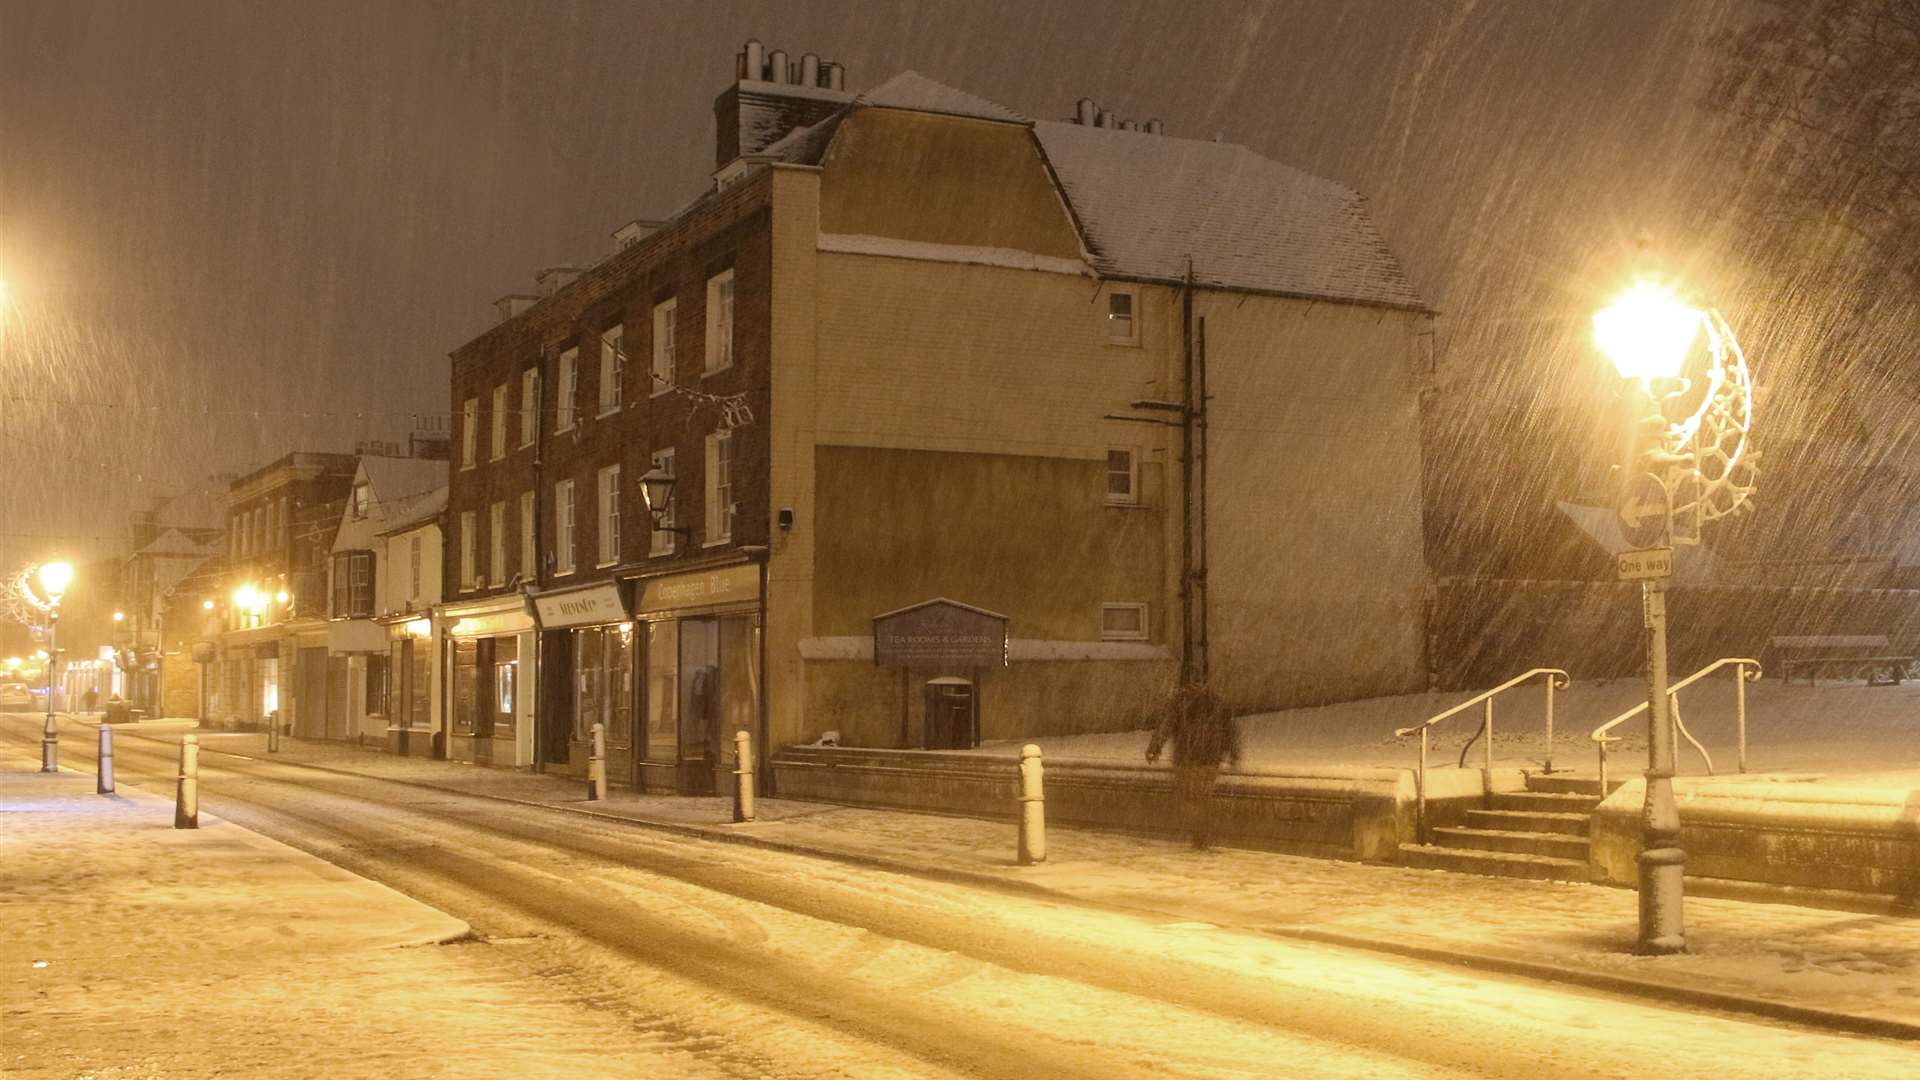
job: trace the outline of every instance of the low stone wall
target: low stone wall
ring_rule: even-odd
[[[1409,769],[1302,767],[1279,772],[1223,772],[1216,789],[1213,828],[1218,843],[1346,859],[1395,861],[1400,844],[1415,842],[1416,787]],[[772,761],[780,797],[852,805],[905,809],[1012,821],[1018,816],[1018,768],[1016,760],[968,753],[854,748],[789,747]],[[1170,768],[1060,758],[1044,760],[1047,819],[1053,822],[1160,835],[1175,835],[1179,827]],[[1436,770],[1428,775],[1428,821],[1444,823],[1484,804],[1485,782],[1477,770]],[[1494,780],[1499,791],[1521,786],[1520,772],[1503,770]]]
[[[1808,903],[1827,893],[1830,900],[1883,900],[1895,907],[1920,907],[1920,790],[1876,789],[1805,783],[1692,781],[1675,780],[1688,876],[1758,886],[1784,900]],[[1591,856],[1596,880],[1635,886],[1645,781],[1633,780],[1614,792],[1593,816]]]

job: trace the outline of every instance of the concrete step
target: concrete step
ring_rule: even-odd
[[[1498,810],[1533,811],[1553,813],[1591,813],[1600,803],[1600,796],[1575,793],[1557,793],[1525,791],[1496,793],[1491,796],[1491,808]]]
[[[1473,828],[1498,831],[1549,833],[1584,837],[1589,835],[1591,816],[1586,813],[1503,810],[1471,810],[1466,813],[1467,825]]]
[[[1591,877],[1588,863],[1583,860],[1446,847],[1434,845],[1402,845],[1399,850],[1403,864],[1407,866],[1495,876],[1541,880],[1588,881]]]
[[[1526,777],[1527,791],[1542,793],[1563,793],[1578,794],[1598,797],[1600,793],[1598,778],[1592,777],[1580,777],[1557,773],[1552,775],[1530,774]],[[1615,779],[1608,782],[1609,794],[1620,787],[1625,781]]]
[[[1535,855],[1586,862],[1589,856],[1590,842],[1587,838],[1559,833],[1454,827],[1441,827],[1433,830],[1434,846],[1518,854]]]

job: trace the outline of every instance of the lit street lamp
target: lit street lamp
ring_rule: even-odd
[[[671,524],[672,512],[671,496],[677,479],[674,475],[656,465],[640,478],[643,501],[649,513],[651,526],[655,531],[673,533],[688,537],[692,536],[690,528],[678,527]]]
[[[36,575],[49,619],[47,646],[47,701],[43,739],[43,759],[41,773],[57,773],[57,730],[54,712],[55,696],[55,670],[57,666],[57,625],[61,601],[72,581],[75,572],[70,564],[57,561],[40,566]]]
[[[1755,455],[1749,443],[1753,401],[1749,373],[1730,328],[1717,312],[1693,308],[1659,285],[1642,281],[1594,317],[1595,341],[1633,390],[1636,415],[1630,471],[1620,517],[1632,551],[1621,557],[1621,578],[1642,581],[1646,636],[1649,751],[1639,862],[1639,953],[1660,954],[1685,951],[1683,882],[1685,859],[1672,783],[1676,767],[1675,733],[1670,713],[1665,594],[1672,564],[1670,544],[1698,543],[1701,523],[1751,508]],[[1705,337],[1708,355],[1699,380],[1685,377],[1696,342]]]

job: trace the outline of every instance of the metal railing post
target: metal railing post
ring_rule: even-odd
[[[1544,773],[1549,774],[1553,773],[1552,760],[1554,737],[1554,698],[1556,678],[1549,675],[1546,680],[1546,710],[1545,714],[1546,736],[1546,746],[1544,760]]]
[[[1043,772],[1040,748],[1034,744],[1027,744],[1022,748],[1020,764],[1020,813],[1017,852],[1018,864],[1032,865],[1044,862],[1046,857]]]
[[[1609,793],[1607,785],[1608,781],[1607,768],[1607,746],[1605,741],[1600,741],[1596,744],[1598,748],[1598,780],[1601,798],[1605,799]]]
[[[113,794],[114,788],[113,734],[111,725],[103,723],[99,728],[97,794]]]
[[[1748,679],[1748,670],[1746,664],[1737,664],[1736,671],[1738,761],[1737,768],[1740,773],[1747,772],[1746,693],[1745,688]]]
[[[1426,813],[1426,779],[1429,739],[1429,729],[1423,726],[1420,730],[1420,750],[1416,780],[1416,840],[1423,844],[1427,842]]]
[[[597,801],[603,799],[605,794],[605,753],[604,724],[597,722],[591,726],[591,739],[587,781],[587,801]]]
[[[175,829],[198,829],[198,749],[196,735],[184,735],[181,743],[176,795],[176,811],[174,825]]]
[[[733,821],[739,823],[753,821],[755,816],[753,761],[750,732],[740,729],[735,735],[736,759],[734,774],[735,778]]]

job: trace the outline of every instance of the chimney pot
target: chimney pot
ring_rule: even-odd
[[[828,88],[837,91],[844,90],[844,65],[835,62],[828,65],[826,84]]]
[[[776,83],[785,83],[789,81],[788,77],[789,73],[787,52],[777,49],[767,53],[768,75],[768,81]]]
[[[1076,102],[1076,109],[1075,122],[1084,126],[1094,126],[1098,111],[1096,103],[1091,98],[1083,97]]]
[[[1164,126],[1161,120],[1155,118],[1148,121],[1146,126],[1146,130],[1149,134],[1160,135],[1164,133]]]
[[[820,62],[817,54],[809,52],[802,55],[800,63],[800,84],[809,87],[818,86]]]
[[[1114,117],[1110,110],[1099,110],[1096,116],[1095,126],[1099,128],[1110,128],[1114,126]]]
[[[748,39],[744,47],[744,71],[741,77],[746,81],[761,81],[764,76],[764,45],[756,39]]]

